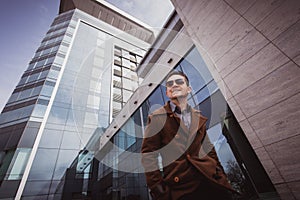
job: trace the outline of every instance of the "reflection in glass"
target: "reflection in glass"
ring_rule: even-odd
[[[14,93],[13,93],[10,98],[9,97],[8,103],[11,103],[17,100],[20,93],[18,92]]]
[[[41,95],[50,97],[54,88],[54,86],[45,84],[42,88],[42,90],[40,94]]]
[[[31,96],[30,95],[33,89],[31,87],[30,89],[24,90],[20,92],[20,96],[19,96],[18,100],[22,100],[27,98]]]
[[[43,118],[46,111],[47,107],[46,105],[36,104],[32,113],[33,118],[34,117]]]
[[[57,149],[47,149],[39,148],[37,152],[29,174],[28,180],[51,180],[52,178],[52,173],[53,173],[57,157],[58,151]]]
[[[29,157],[31,150],[31,149],[18,148],[14,154],[13,163],[14,161],[13,166],[9,174],[8,180],[19,180],[21,179],[23,174]]]
[[[124,49],[122,49],[122,57],[129,59],[130,57],[129,52]]]
[[[134,81],[124,78],[123,79],[123,87],[128,90],[135,91],[137,89],[138,85],[138,83]]]
[[[40,86],[33,88],[33,90],[31,96],[34,96],[39,95],[42,88],[42,86]]]
[[[63,134],[63,131],[59,130],[44,129],[42,137],[40,141],[40,142],[39,146],[43,148],[59,148]]]
[[[48,123],[63,124],[64,124],[67,118],[68,111],[69,110],[61,107],[53,106],[52,106],[48,119]]]
[[[19,117],[19,119],[26,118],[24,117],[29,117],[32,112],[32,111],[34,107],[34,105],[29,105],[31,106],[27,106],[20,109],[18,109],[21,113]]]
[[[63,149],[59,151],[59,153],[56,166],[55,167],[54,175],[53,179],[56,180],[60,180],[63,176],[65,172],[65,167],[70,165],[74,159],[75,159],[78,154],[78,150],[80,149],[72,150],[65,150]]]
[[[46,71],[42,71],[38,79],[42,79],[46,78],[49,71],[50,70],[44,70]]]
[[[59,72],[59,71],[54,70],[50,70],[48,76],[48,78],[53,79],[57,80],[56,79],[58,78]]]
[[[132,94],[132,92],[124,89],[123,92],[123,101],[126,102],[128,101]]]

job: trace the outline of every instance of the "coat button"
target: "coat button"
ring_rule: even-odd
[[[190,158],[190,156],[191,155],[187,154],[187,158]]]
[[[174,182],[178,183],[179,181],[179,177],[175,176],[177,177],[174,177]]]
[[[177,138],[180,138],[179,134],[177,134],[176,133],[175,138],[179,139]]]

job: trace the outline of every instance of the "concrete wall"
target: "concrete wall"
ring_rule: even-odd
[[[294,0],[216,0],[171,0],[189,34],[204,58],[213,76],[217,82],[250,142],[270,177],[282,199],[300,199],[300,99],[300,0]]]

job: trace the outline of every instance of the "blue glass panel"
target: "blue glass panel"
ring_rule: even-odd
[[[46,111],[47,107],[46,105],[36,104],[32,113],[33,118],[34,117],[43,118]]]
[[[44,129],[42,137],[40,141],[39,147],[48,148],[59,148],[59,146],[60,146],[63,134],[63,131],[60,130]]]
[[[165,102],[162,91],[160,87],[158,87],[151,95],[148,99],[147,104],[148,102],[149,110],[149,114],[158,108],[165,104]]]
[[[207,66],[198,51],[197,48],[193,48],[184,59],[186,62],[181,63],[181,65],[183,68],[184,72],[186,72],[190,79],[190,74],[191,76],[191,80],[194,77],[197,79],[197,76],[204,80],[205,83],[208,83],[212,78],[211,74],[207,67]],[[185,63],[190,63],[187,65],[192,65],[194,69],[185,66]],[[195,76],[189,72],[192,72],[188,70],[190,70],[194,71],[196,76]]]
[[[58,151],[57,149],[47,149],[39,148],[37,152],[29,175],[28,180],[51,180],[54,170],[55,164],[57,159]]]
[[[9,173],[8,180],[20,180],[22,177],[28,160],[31,150],[32,149],[22,148],[18,148],[15,153],[13,160],[13,166],[10,171]]]
[[[80,149],[81,141],[82,143],[81,138],[78,132],[64,131],[61,146],[60,148],[63,149],[74,149],[78,150]]]
[[[52,106],[48,119],[48,123],[63,124],[65,124],[67,117],[68,111],[69,110],[61,107],[53,106]]]
[[[34,105],[29,105],[31,106],[22,107],[24,108],[19,109],[21,113],[19,117],[19,119],[27,117],[29,117],[32,112],[32,111],[34,107]]]
[[[54,86],[47,85],[45,84],[42,88],[40,95],[46,96],[50,97],[54,88]]]
[[[56,165],[53,179],[56,180],[61,180],[61,179],[66,172],[66,168],[70,167],[70,165],[74,160],[78,154],[78,150],[60,150],[59,153]]]
[[[48,196],[38,196],[36,195],[48,194],[48,193],[50,186],[51,181],[28,181],[25,186],[24,191],[22,195],[22,199],[28,199],[32,200],[34,199],[45,200],[47,199],[46,197]],[[30,196],[26,198],[23,198],[23,196]],[[35,196],[34,198],[31,196]]]
[[[54,70],[50,70],[50,71],[47,78],[55,79],[55,81],[58,77],[59,73],[59,71]]]
[[[25,90],[21,91],[19,96],[18,99],[19,100],[25,99],[29,97],[30,97],[31,91],[32,93],[33,88],[32,88]]]

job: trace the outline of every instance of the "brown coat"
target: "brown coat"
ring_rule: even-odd
[[[148,123],[145,132],[145,138],[142,145],[142,163],[144,167],[148,187],[153,191],[155,197],[158,186],[167,185],[166,190],[171,195],[171,200],[180,198],[182,195],[193,192],[199,186],[200,182],[207,182],[216,188],[234,191],[228,181],[214,149],[208,138],[206,131],[206,125],[207,118],[203,117],[198,110],[191,109],[191,124],[189,130],[172,111],[168,102],[165,106],[153,112],[148,118]],[[162,156],[163,175],[159,169],[158,155]],[[161,199],[169,199],[170,197],[160,198]]]

